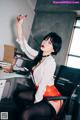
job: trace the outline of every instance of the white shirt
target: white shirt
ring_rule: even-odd
[[[33,74],[35,82],[35,83],[38,87],[38,89],[35,95],[35,102],[38,102],[42,100],[43,98],[44,93],[46,89],[47,84],[48,85],[54,85],[54,78],[53,78],[56,67],[55,59],[50,55],[51,56],[46,57],[44,61],[37,67],[35,68]],[[29,46],[25,39],[23,40],[22,41],[17,39],[17,41],[19,44],[24,53],[31,59],[33,59],[38,55],[38,51],[35,50]]]

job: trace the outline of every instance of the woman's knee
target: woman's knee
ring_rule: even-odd
[[[30,120],[30,112],[27,110],[23,112],[22,115],[22,120]]]

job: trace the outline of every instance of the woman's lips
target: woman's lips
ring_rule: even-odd
[[[41,47],[44,47],[44,45],[41,45]]]

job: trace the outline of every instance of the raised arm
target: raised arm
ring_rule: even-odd
[[[27,16],[24,16],[20,15],[16,18],[16,22],[17,36],[17,40],[16,40],[20,46],[22,50],[30,59],[34,59],[38,54],[38,51],[35,50],[29,46],[25,38],[24,33],[22,27],[23,23]]]

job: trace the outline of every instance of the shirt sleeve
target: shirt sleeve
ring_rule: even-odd
[[[34,59],[38,54],[38,51],[33,49],[33,48],[30,47],[25,39],[23,40],[16,39],[18,40],[16,40],[20,46],[22,50],[30,59]]]
[[[53,78],[56,67],[56,64],[54,60],[51,62],[49,61],[46,65],[45,67],[44,65],[44,70],[42,78],[42,80],[39,85],[38,89],[35,96],[35,103],[41,101],[43,98],[44,93],[46,89],[46,86],[50,84],[50,83],[54,85],[54,79]]]

